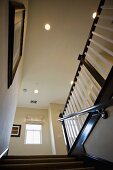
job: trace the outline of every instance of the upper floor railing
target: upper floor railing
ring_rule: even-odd
[[[82,110],[88,110],[85,108],[92,107],[97,104],[97,99],[104,85],[108,75],[112,67],[113,63],[113,4],[112,0],[101,0],[97,11],[97,15],[94,21],[90,32],[82,55],[79,55],[78,60],[81,60],[80,61],[74,80],[68,97],[62,114],[62,119],[64,116],[63,122],[65,126],[64,127],[67,134],[68,148],[70,149],[73,145],[86,120],[89,114],[90,113],[85,114],[81,114]],[[75,114],[75,113],[79,113],[80,114]],[[74,115],[75,116],[71,116],[69,115]]]

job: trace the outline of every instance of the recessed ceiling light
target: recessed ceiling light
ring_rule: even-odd
[[[25,88],[24,87],[23,92],[27,92],[27,89]]]
[[[73,81],[71,81],[70,83],[72,86],[73,82]]]
[[[37,88],[36,90],[35,88],[34,93],[37,94],[38,92]]]
[[[48,30],[46,31],[50,30],[51,26],[50,28],[50,24],[45,24],[45,30]]]
[[[97,13],[95,11],[92,15],[92,17],[94,20],[97,15]]]

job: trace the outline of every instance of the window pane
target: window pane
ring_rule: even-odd
[[[26,129],[29,130],[41,130],[42,125],[29,124],[26,124]]]
[[[40,139],[41,135],[40,137],[40,131],[35,131],[34,134],[34,142],[33,140],[34,144],[40,144],[41,142],[41,137]]]
[[[41,144],[42,142],[42,138],[41,140],[42,135],[41,137],[42,131],[42,125],[38,125],[28,124],[26,126],[26,144]]]
[[[26,134],[26,144],[29,144],[33,142],[33,135],[32,131],[27,131]]]

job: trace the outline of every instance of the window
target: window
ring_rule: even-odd
[[[25,143],[28,144],[42,144],[42,125],[34,124],[26,124],[26,139]]]

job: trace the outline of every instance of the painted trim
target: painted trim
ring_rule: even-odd
[[[0,159],[8,152],[9,148],[6,149],[6,150],[1,153],[3,154],[0,154]]]

